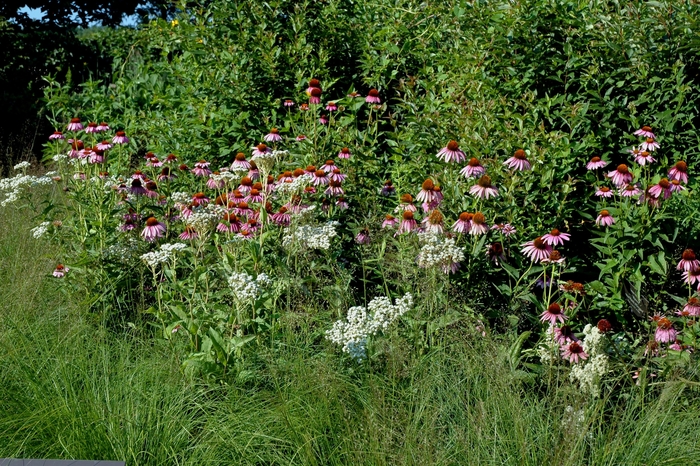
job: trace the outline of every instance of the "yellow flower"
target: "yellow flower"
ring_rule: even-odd
[[[174,27],[178,25],[179,23],[180,22],[176,19],[175,19],[171,21],[171,26]]]

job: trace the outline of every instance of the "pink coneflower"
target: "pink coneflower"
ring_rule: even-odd
[[[324,194],[331,196],[339,196],[344,194],[344,191],[341,186],[341,182],[333,180],[329,180],[329,187],[325,190]]]
[[[166,226],[162,223],[158,221],[155,217],[149,217],[146,221],[146,225],[144,229],[141,234],[145,240],[150,242],[162,237],[166,230]]]
[[[394,210],[395,213],[406,211],[416,212],[417,210],[413,202],[413,197],[409,194],[403,194],[400,198],[400,202],[398,206]]]
[[[216,230],[223,233],[235,233],[239,231],[241,226],[240,220],[235,214],[229,213],[224,213],[223,217],[216,227]]]
[[[570,238],[570,234],[564,233],[555,228],[556,229],[552,229],[550,233],[546,234],[541,237],[544,242],[550,246],[554,246],[563,245],[564,241],[568,241]]]
[[[125,220],[123,224],[119,226],[119,230],[123,232],[131,231],[132,230],[136,228],[136,219],[132,218],[125,218]]]
[[[542,260],[541,263],[544,264],[562,264],[565,260],[565,259],[561,254],[560,252],[556,250],[552,250],[547,258]]]
[[[102,151],[106,151],[112,149],[113,145],[107,141],[102,141],[96,145],[96,149]]]
[[[643,142],[642,143],[640,147],[642,151],[652,152],[659,148],[660,146],[655,140],[655,138],[651,138],[649,137]]]
[[[164,161],[167,164],[177,163],[177,156],[171,153],[167,155]]]
[[[253,232],[249,230],[246,226],[243,226],[237,236],[245,240],[250,240],[254,238]]]
[[[159,193],[157,191],[157,184],[151,180],[147,181],[145,186],[146,190],[146,196],[150,198],[157,198],[159,197]]]
[[[253,186],[253,182],[251,177],[246,176],[241,179],[240,186],[236,189],[241,193],[243,194],[247,194],[252,190]]]
[[[249,169],[251,168],[250,161],[249,163],[246,159],[245,153],[240,152],[238,153],[237,153],[231,166],[231,169],[234,169],[234,167],[240,167],[245,169]]]
[[[695,297],[691,297],[683,308],[683,312],[690,316],[696,317],[700,316],[700,300]]]
[[[373,88],[368,93],[368,95],[365,100],[367,103],[374,104],[380,104],[381,100],[379,96],[379,92],[378,90]]]
[[[554,339],[557,344],[562,345],[566,345],[572,342],[578,342],[579,340],[575,335],[571,327],[567,325],[563,325],[559,327],[554,327]]]
[[[700,261],[696,259],[696,255],[692,249],[685,249],[682,254],[681,261],[677,265],[677,270],[681,270],[686,271],[696,270],[700,269]]]
[[[677,331],[673,328],[673,324],[669,319],[665,317],[661,317],[656,320],[657,328],[655,332],[655,340],[660,343],[668,343],[675,342],[677,335]]]
[[[264,138],[265,141],[275,143],[281,141],[282,139],[277,128],[272,128],[270,131]]]
[[[694,285],[696,282],[700,283],[700,269],[691,269],[693,270],[689,270],[685,271],[682,275],[682,278],[684,282],[690,285]]]
[[[503,246],[501,242],[493,242],[488,248],[486,254],[489,259],[497,265],[500,265],[501,262],[505,260],[505,255]]]
[[[316,105],[321,103],[321,99],[320,98],[322,94],[322,92],[321,88],[315,87],[314,88],[310,88],[310,91],[307,91],[309,96],[309,104],[314,104]]]
[[[351,157],[351,153],[350,151],[347,147],[343,147],[339,153],[338,153],[337,157],[341,159],[348,159]]]
[[[177,176],[176,175],[172,173],[170,167],[163,167],[160,174],[158,175],[157,180],[160,182],[165,181],[169,181],[175,178]]]
[[[48,139],[51,140],[64,140],[65,138],[65,137],[62,132],[58,131],[56,131],[51,135],[50,135]]]
[[[634,161],[640,165],[641,166],[645,166],[646,164],[650,164],[656,162],[656,161],[652,156],[651,158],[651,153],[646,151],[641,151],[636,154],[635,153],[635,157]]]
[[[320,170],[315,170],[312,176],[312,183],[314,186],[321,185],[325,185],[329,183],[329,178],[328,174],[324,171],[319,169]]]
[[[71,149],[68,155],[72,158],[78,158],[80,155],[80,151],[84,150],[84,145],[83,141],[79,140],[68,139],[68,143],[71,144]]]
[[[487,175],[482,175],[479,179],[477,183],[470,188],[469,192],[476,197],[483,199],[487,199],[498,196],[498,190],[492,186],[491,182],[491,178]]]
[[[586,168],[589,170],[595,170],[607,166],[609,162],[602,160],[599,156],[595,156],[591,158],[591,160],[587,163]]]
[[[152,157],[150,158],[149,158],[147,163],[146,166],[150,167],[159,168],[163,166],[163,163],[156,157]]]
[[[110,129],[109,125],[105,122],[102,122],[98,124],[96,128],[97,132],[105,132],[110,130]]]
[[[596,219],[596,225],[603,226],[609,226],[615,223],[615,219],[611,216],[609,211],[604,209],[605,210],[601,210],[597,218]]]
[[[506,164],[509,168],[513,168],[520,171],[530,170],[531,168],[530,162],[527,160],[527,156],[524,150],[518,149],[511,158],[507,159],[504,163],[505,166]]]
[[[459,216],[457,221],[453,224],[452,228],[454,232],[459,233],[465,234],[469,232],[471,228],[471,224],[473,216],[473,214],[466,212],[462,212]]]
[[[196,206],[202,206],[207,205],[210,201],[210,200],[206,195],[206,194],[202,192],[198,192],[193,195],[192,199],[192,203]]]
[[[508,237],[512,235],[517,231],[515,227],[508,223],[502,224],[504,223],[499,223],[501,224],[495,224],[490,228],[493,230],[497,230],[501,232],[505,237]]]
[[[552,251],[552,247],[543,241],[542,237],[538,237],[533,240],[528,242],[521,245],[524,248],[520,251],[526,256],[533,262],[539,262],[543,260],[543,259],[547,259]]]
[[[337,111],[338,108],[335,102],[328,102],[328,103],[325,108],[327,111],[332,112]]]
[[[285,107],[290,108],[294,106],[294,101],[292,100],[286,99],[283,104],[284,106]]]
[[[618,194],[623,197],[633,197],[637,196],[641,194],[641,190],[639,188],[636,184],[628,184],[618,190]]]
[[[393,216],[387,213],[381,227],[382,229],[387,228],[391,228],[395,226],[398,222],[398,220]]]
[[[485,168],[481,165],[479,160],[473,157],[469,161],[467,165],[459,173],[467,178],[474,177],[479,177],[485,173]]]
[[[669,176],[672,180],[677,180],[686,184],[688,183],[687,166],[686,162],[682,161],[677,161],[674,165],[668,172]]]
[[[648,203],[650,206],[655,207],[655,208],[660,206],[660,200],[652,195],[650,192],[651,187],[647,187],[646,191],[640,197],[638,204],[642,204],[644,202]]]
[[[306,91],[305,91],[307,95],[310,95],[313,89],[316,88],[320,88],[320,82],[318,79],[312,78],[309,82]]]
[[[399,226],[397,233],[398,234],[408,233],[418,228],[418,224],[414,218],[413,212],[409,211],[405,211],[402,215],[402,220]]]
[[[304,193],[307,194],[315,194],[317,191],[315,187],[313,186],[306,186],[304,189]]]
[[[219,172],[213,172],[208,179],[206,185],[209,189],[216,190],[223,189],[225,186],[225,181],[221,179],[217,181],[214,177],[214,175],[219,175]]]
[[[270,218],[271,218],[272,222],[280,226],[289,226],[291,221],[291,217],[286,207],[282,206],[277,213],[273,214]]]
[[[145,195],[147,194],[147,190],[143,187],[142,182],[140,179],[133,179],[131,183],[130,192],[135,195]]]
[[[63,278],[65,275],[70,269],[62,264],[58,263],[60,264],[57,264],[53,272],[53,276],[57,278]]]
[[[243,228],[246,228],[249,232],[254,233],[259,230],[262,226],[260,222],[258,221],[256,217],[249,217]]]
[[[320,169],[328,173],[330,173],[332,172],[334,168],[336,168],[333,160],[327,160],[324,165],[320,167]]]
[[[68,132],[69,131],[79,131],[83,129],[83,126],[81,122],[80,118],[72,118],[69,123],[67,127]]]
[[[184,231],[179,235],[179,239],[186,240],[190,240],[195,239],[199,236],[197,232],[192,226],[188,225],[187,224]]]
[[[468,232],[470,235],[474,235],[478,236],[486,233],[489,231],[489,227],[487,226],[485,217],[482,212],[477,212],[473,214],[471,221],[471,225]]]
[[[342,197],[339,197],[335,204],[339,209],[344,210],[345,210],[349,208],[349,205],[345,198],[341,196]]]
[[[602,319],[600,320],[599,320],[596,326],[600,332],[604,334],[610,332],[613,328],[611,323],[606,319]]]
[[[435,186],[432,180],[426,179],[422,184],[422,189],[416,197],[417,201],[429,203],[433,201],[434,197],[434,193],[433,191]]]
[[[613,193],[611,189],[605,186],[602,186],[596,191],[595,196],[606,198],[609,198],[613,196]]]
[[[250,190],[249,194],[245,199],[246,202],[251,203],[262,203],[264,199],[262,195],[258,189],[254,188]]]
[[[96,122],[89,122],[86,128],[85,127],[85,132],[89,134],[97,133],[98,132],[97,128],[98,126]]]
[[[252,156],[255,157],[260,157],[272,153],[272,149],[265,144],[261,143],[254,147],[252,152]]]
[[[210,164],[204,160],[201,160],[194,164],[194,168],[192,169],[192,173],[196,176],[207,177],[213,172],[208,168]]]
[[[641,136],[647,138],[655,138],[655,134],[652,132],[652,128],[648,126],[643,126],[643,127],[639,129],[634,132],[634,135],[639,136]]]
[[[92,164],[95,164],[104,163],[104,151],[100,150],[93,149],[90,153],[88,157],[88,162]]]
[[[540,320],[543,322],[549,322],[553,326],[558,322],[564,323],[568,318],[563,312],[560,304],[556,303],[551,303],[548,307],[541,315]]]
[[[249,217],[253,214],[253,210],[249,207],[248,203],[244,201],[242,201],[237,203],[237,205],[234,209],[234,211],[237,215]]]
[[[131,178],[133,179],[137,179],[143,182],[147,181],[147,176],[140,170],[135,170],[132,175]]]
[[[328,116],[324,114],[321,114],[318,121],[322,125],[327,125],[329,121],[328,118]]]
[[[439,210],[433,210],[430,214],[423,219],[422,223],[424,231],[433,233],[442,234],[444,230],[443,227],[443,222],[444,218],[442,214]]]
[[[117,131],[115,135],[112,140],[113,145],[114,144],[125,144],[129,143],[129,138],[127,137],[126,136],[124,131]]]
[[[465,160],[466,156],[463,151],[460,150],[457,142],[453,140],[450,140],[447,145],[440,150],[436,155],[438,159],[443,160],[447,163],[454,162],[461,162]]]
[[[370,240],[369,230],[366,228],[362,228],[357,234],[355,238],[355,242],[360,245],[369,244]]]
[[[670,189],[671,193],[678,192],[685,190],[687,189],[679,183],[681,183],[681,182],[677,180],[671,180],[671,184]]]
[[[664,200],[670,197],[672,193],[671,188],[671,184],[667,178],[662,178],[657,184],[650,187],[649,190],[649,194],[655,198],[659,199],[663,193]]]
[[[389,197],[393,195],[395,192],[395,188],[393,185],[391,180],[386,180],[381,190],[380,191],[380,195],[385,197]]]
[[[607,177],[612,179],[613,183],[614,184],[619,187],[623,186],[632,182],[633,176],[630,172],[628,166],[624,164],[620,164],[617,169],[608,173]]]
[[[300,142],[305,140],[307,139],[305,135],[303,134],[301,134],[296,137],[296,141]]]
[[[356,98],[363,97],[357,92],[353,91],[348,94],[347,97],[352,98]]]
[[[583,349],[583,348],[578,342],[574,341],[564,345],[560,348],[561,354],[563,359],[567,359],[571,363],[577,363],[581,360],[586,360],[588,356]]]

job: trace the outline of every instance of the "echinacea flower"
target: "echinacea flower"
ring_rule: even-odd
[[[397,233],[398,234],[408,233],[416,229],[419,226],[414,218],[413,212],[409,211],[404,211],[402,215],[402,220],[399,226]]]
[[[272,222],[280,226],[289,226],[291,222],[291,215],[288,213],[288,209],[282,205],[277,213],[273,214],[270,218],[271,218]]]
[[[398,222],[398,221],[394,216],[387,214],[383,222],[381,228],[383,228],[381,229],[394,227]]]
[[[217,231],[224,233],[236,233],[240,230],[241,226],[240,220],[235,214],[227,212],[223,216],[216,228]]]
[[[304,134],[300,134],[295,138],[297,142],[301,142],[307,139],[305,135]]]
[[[675,342],[677,334],[677,331],[673,328],[673,324],[669,319],[665,317],[661,317],[656,320],[657,328],[655,332],[655,340],[660,343],[668,343]]]
[[[328,102],[325,108],[327,111],[332,112],[337,111],[338,108],[335,102]]]
[[[641,136],[647,138],[655,138],[655,134],[652,132],[652,128],[649,126],[641,126],[643,127],[639,129],[634,132],[634,135],[639,136]]]
[[[611,331],[612,329],[612,324],[606,319],[602,319],[600,320],[599,320],[596,326],[601,333],[607,333]]]
[[[142,182],[140,179],[133,179],[131,183],[130,192],[134,195],[145,195],[147,194],[147,190],[143,187]]]
[[[471,228],[471,222],[473,217],[473,213],[463,212],[459,215],[458,219],[452,226],[453,232],[465,234],[468,233]]]
[[[328,173],[331,173],[335,167],[335,164],[333,160],[326,160],[325,164],[320,167],[320,169]]]
[[[373,88],[369,91],[367,96],[365,100],[367,103],[374,104],[379,104],[381,103],[381,99],[380,99],[378,90]]]
[[[283,106],[289,108],[294,106],[294,101],[292,100],[286,99],[283,104]]]
[[[572,342],[578,342],[579,340],[575,335],[571,327],[567,325],[563,325],[558,327],[554,327],[554,339],[557,344],[562,345],[566,345]]]
[[[281,141],[282,139],[277,128],[272,128],[268,134],[263,139],[267,142],[273,142],[273,143]]]
[[[565,259],[558,250],[552,250],[547,258],[543,259],[541,262],[543,264],[560,264],[564,263]]]
[[[506,164],[509,168],[513,168],[519,171],[531,170],[531,165],[527,158],[526,152],[522,149],[517,149],[511,158],[507,159],[504,163],[505,166]]]
[[[491,178],[487,175],[482,175],[479,179],[476,184],[471,187],[469,191],[471,195],[483,199],[487,199],[498,196],[498,190],[492,186],[491,182]]]
[[[665,200],[670,197],[672,193],[671,188],[671,184],[667,178],[662,178],[657,184],[650,187],[649,190],[649,194],[655,198],[660,198],[662,194]]]
[[[578,342],[574,341],[565,345],[560,348],[561,354],[563,359],[567,359],[571,363],[577,363],[581,360],[585,360],[588,358],[588,354],[584,350],[582,346]]]
[[[413,197],[409,194],[403,194],[400,198],[400,203],[393,212],[402,212],[407,210],[413,212],[418,211],[413,203]]]
[[[668,172],[669,176],[672,180],[676,180],[687,184],[688,182],[687,166],[686,162],[682,161],[677,161],[674,165]]]
[[[555,302],[549,305],[547,309],[541,314],[540,319],[543,322],[549,322],[553,326],[558,322],[565,323],[563,322],[569,318],[563,313],[561,305]]]
[[[58,131],[56,131],[51,135],[50,135],[48,139],[51,140],[64,140],[65,138],[65,137],[62,132]]]
[[[628,166],[624,164],[620,164],[615,170],[608,173],[607,177],[612,179],[613,184],[615,184],[618,188],[632,182],[633,176],[630,172]]]
[[[261,143],[254,147],[253,148],[252,155],[254,158],[257,157],[262,157],[272,153],[272,149],[265,144]]]
[[[639,188],[636,184],[628,184],[618,190],[618,194],[622,197],[633,197],[637,196],[641,194],[641,190]]]
[[[488,248],[486,254],[489,259],[497,265],[500,265],[500,262],[505,260],[504,248],[501,242],[493,242]]]
[[[439,210],[433,210],[429,215],[424,218],[422,222],[424,231],[433,233],[442,234],[444,230],[443,227],[443,222],[444,218],[442,214]]]
[[[309,104],[316,104],[314,105],[320,104],[321,100],[320,99],[322,92],[321,88],[315,87],[311,89],[309,93],[308,91],[309,97]]]
[[[568,241],[570,238],[570,234],[561,232],[557,228],[552,229],[550,233],[546,234],[541,237],[544,242],[550,246],[554,246],[563,245],[564,241]]]
[[[333,180],[331,179],[328,184],[328,188],[324,191],[324,194],[331,196],[339,196],[344,194],[344,190],[342,188],[342,183],[339,181]]]
[[[321,125],[327,125],[329,121],[328,116],[324,114],[322,114],[319,116],[319,120],[318,120]]]
[[[348,209],[349,207],[349,205],[347,201],[343,196],[339,197],[337,201],[336,200],[336,205],[339,209],[344,210]]]
[[[693,285],[697,282],[700,283],[700,269],[691,269],[693,270],[689,270],[685,271],[682,275],[682,278],[685,283],[689,285]]]
[[[695,297],[691,297],[683,308],[683,312],[687,313],[687,315],[691,316],[696,317],[700,316],[700,300]]]
[[[370,238],[369,231],[367,228],[363,228],[363,229],[359,231],[355,238],[355,242],[358,244],[362,245],[367,244],[370,242]]]
[[[613,193],[611,189],[605,186],[601,186],[603,187],[599,187],[595,194],[598,197],[609,198],[613,196]]]
[[[486,220],[484,214],[480,212],[477,212],[473,214],[471,221],[471,225],[468,234],[478,236],[488,232],[489,228],[486,224]]]
[[[241,179],[240,184],[237,189],[240,193],[246,194],[250,192],[253,187],[253,183],[252,178],[246,176]]]
[[[499,223],[501,224],[495,224],[490,228],[493,230],[498,230],[503,236],[508,237],[512,235],[517,231],[515,227],[508,223],[502,224],[504,223]]]
[[[700,269],[700,261],[696,259],[696,255],[692,249],[685,249],[682,254],[682,257],[680,261],[677,265],[677,270],[689,271],[696,270]]]
[[[348,159],[351,157],[351,153],[349,149],[347,147],[343,147],[340,151],[337,156],[340,159]]]
[[[159,197],[159,193],[157,191],[157,184],[153,181],[150,180],[146,182],[146,186],[145,187],[146,191],[145,195],[150,198],[157,198]]]
[[[201,160],[194,164],[194,168],[192,169],[192,173],[196,176],[207,177],[213,172],[208,168],[210,164],[204,160]]]
[[[157,178],[160,182],[164,181],[168,181],[174,179],[177,175],[173,174],[170,167],[163,167],[160,174],[159,174]]]
[[[591,158],[591,160],[587,163],[586,168],[589,170],[593,170],[597,169],[602,168],[608,165],[609,162],[602,160],[599,156],[595,156]]]
[[[162,237],[166,231],[166,226],[162,223],[158,221],[155,217],[149,217],[146,221],[146,225],[144,229],[141,234],[145,240],[151,242],[157,239]]]
[[[443,160],[447,163],[454,162],[460,162],[464,161],[466,157],[463,151],[460,150],[457,142],[453,140],[450,140],[447,145],[440,150],[436,155],[438,159]]]
[[[459,173],[467,178],[474,177],[479,177],[485,173],[485,169],[477,158],[472,157],[468,162],[466,166]]]
[[[671,184],[670,189],[671,193],[675,192],[679,192],[687,189],[679,183],[682,183],[678,180],[671,180]]]
[[[316,170],[312,176],[312,184],[315,186],[321,185],[325,185],[329,183],[329,178],[328,174],[324,171],[319,169],[320,170]]]
[[[520,246],[524,248],[520,251],[532,261],[537,263],[545,259],[547,259],[552,251],[552,247],[545,242],[542,237],[538,237],[533,240],[525,243]]]
[[[392,196],[395,192],[395,188],[393,185],[391,180],[386,180],[381,190],[380,191],[380,195],[386,197]]]
[[[435,186],[432,180],[426,179],[422,184],[421,190],[416,197],[417,201],[429,203],[433,201],[434,197],[433,190]]]
[[[659,148],[661,146],[655,140],[655,138],[648,137],[640,146],[641,150],[643,151],[652,152]]]
[[[309,82],[306,91],[307,95],[310,95],[312,90],[315,88],[320,88],[320,81],[315,78],[311,78]]]
[[[168,164],[176,163],[177,161],[177,156],[171,153],[167,155],[164,162]]]
[[[98,126],[96,122],[89,122],[87,126],[86,128],[85,126],[85,133],[90,134],[97,133],[97,126]]]
[[[646,164],[650,164],[656,162],[656,158],[655,160],[652,156],[651,158],[651,153],[646,151],[639,151],[639,152],[635,154],[635,159],[633,160],[641,166],[645,166]]]
[[[69,123],[67,127],[68,132],[69,131],[79,131],[83,129],[83,126],[81,122],[80,118],[72,118]]]
[[[124,131],[117,131],[115,135],[112,140],[113,145],[114,144],[125,144],[129,143],[129,138],[127,137],[126,136]]]
[[[231,166],[232,171],[233,170],[237,167],[248,170],[251,168],[250,161],[249,163],[246,159],[245,153],[240,152],[238,153],[237,153]]]
[[[611,216],[609,211],[604,209],[605,210],[601,210],[597,218],[596,219],[596,225],[603,226],[609,226],[615,223],[615,219]]]
[[[106,132],[110,130],[110,129],[109,125],[105,122],[102,122],[98,124],[96,129],[98,133],[99,132]]]
[[[54,270],[52,275],[57,278],[63,278],[65,275],[70,269],[62,264],[58,263],[60,264],[57,264]]]

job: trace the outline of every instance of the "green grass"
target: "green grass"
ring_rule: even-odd
[[[0,457],[22,457],[126,460],[129,465],[208,465],[236,464],[371,465],[398,464],[414,465],[511,464],[545,465],[700,464],[698,394],[682,383],[669,384],[654,398],[631,397],[624,401],[583,405],[569,385],[539,391],[516,382],[505,359],[506,346],[496,341],[456,335],[440,350],[411,360],[390,352],[385,364],[365,370],[354,369],[335,356],[307,347],[283,347],[273,355],[264,355],[268,368],[252,383],[237,386],[206,386],[190,382],[180,371],[178,362],[166,343],[143,339],[126,331],[119,333],[104,331],[77,303],[78,297],[62,292],[59,281],[51,277],[53,251],[45,242],[34,240],[23,225],[26,212],[0,210],[0,405]],[[586,410],[585,421],[580,430],[565,422],[567,405]]]

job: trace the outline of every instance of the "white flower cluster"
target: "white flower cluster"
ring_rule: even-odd
[[[362,361],[366,356],[366,346],[369,338],[386,329],[397,319],[411,308],[413,304],[413,296],[408,292],[393,305],[389,297],[377,297],[368,303],[367,308],[360,306],[351,307],[348,311],[347,319],[336,321],[331,329],[326,332],[326,338],[333,342],[342,346],[342,350],[351,355],[355,360]]]
[[[257,298],[263,289],[270,286],[272,284],[272,280],[264,273],[260,273],[255,279],[250,275],[245,272],[234,272],[228,279],[229,286],[233,289],[233,293],[236,300],[242,303],[250,302]]]
[[[464,250],[457,246],[454,238],[443,237],[435,233],[427,232],[417,234],[420,241],[423,245],[416,259],[418,265],[422,268],[440,267],[445,273],[449,273],[457,265],[465,259]]]
[[[586,429],[585,413],[583,409],[576,410],[570,405],[565,408],[564,415],[562,419],[562,429],[567,432],[576,436],[581,435]]]
[[[119,262],[124,264],[130,262],[138,254],[140,247],[142,247],[143,243],[138,241],[133,237],[129,237],[125,242],[121,242],[110,246],[104,249],[103,253],[105,260]]]
[[[52,160],[58,163],[68,159],[70,157],[66,154],[57,154],[52,157]]]
[[[283,246],[287,247],[293,243],[297,243],[304,247],[311,249],[322,249],[326,250],[330,248],[332,238],[336,237],[337,233],[335,229],[340,223],[332,221],[320,226],[308,225],[301,225],[297,226],[290,232],[285,234],[283,238]]]
[[[15,171],[16,170],[24,170],[30,167],[31,165],[28,161],[24,161],[17,164],[13,167]]]
[[[205,234],[216,225],[217,221],[222,217],[224,210],[222,206],[218,206],[212,203],[205,206],[194,209],[189,217],[184,219],[188,225],[191,225],[199,234]]]
[[[237,173],[228,169],[224,170],[222,169],[218,174],[214,173],[210,175],[212,179],[216,182],[224,181],[225,182],[237,181],[241,176]],[[247,170],[244,167],[243,170]]]
[[[31,233],[34,238],[37,239],[41,237],[47,232],[48,228],[51,224],[50,222],[46,221],[47,222],[42,222],[41,224],[34,228],[30,230]]]
[[[41,176],[39,177],[28,175],[19,174],[11,178],[0,179],[0,206],[5,206],[18,200],[21,193],[24,188],[28,188],[40,185],[45,185],[52,184],[53,180],[48,176]]]
[[[548,366],[552,364],[554,360],[558,359],[559,353],[559,345],[555,342],[554,328],[550,325],[546,332],[546,337],[536,349],[536,354],[539,356],[541,364]]]
[[[189,204],[191,200],[191,196],[187,193],[185,192],[181,192],[177,191],[179,192],[172,192],[171,197],[172,201],[176,204],[180,204],[187,205]]]
[[[165,244],[161,245],[160,249],[155,251],[146,253],[141,256],[141,259],[146,262],[149,267],[154,268],[163,263],[169,262],[174,256],[177,251],[182,251],[188,247],[182,243],[174,243],[172,244]]]
[[[255,162],[259,170],[264,174],[269,173],[272,168],[274,164],[276,159],[281,155],[288,153],[288,151],[275,150],[267,153],[257,153],[250,159]]]
[[[587,324],[583,332],[585,336],[582,345],[584,350],[589,356],[585,363],[572,365],[570,376],[570,380],[578,382],[582,392],[587,393],[596,398],[600,395],[601,383],[602,378],[608,371],[608,357],[604,351],[604,337],[597,327]]]
[[[292,181],[288,183],[278,183],[275,188],[275,192],[280,196],[297,194],[303,191],[305,187],[311,183],[311,175],[305,174],[296,178]]]

